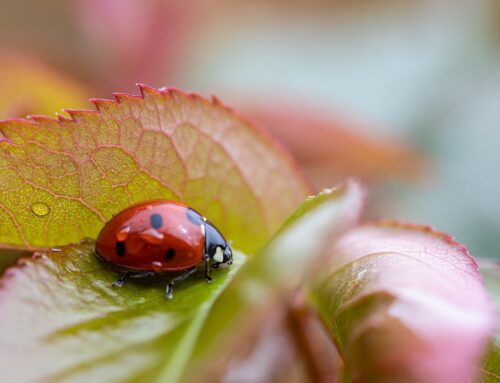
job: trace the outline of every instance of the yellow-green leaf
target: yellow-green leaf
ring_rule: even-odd
[[[158,90],[141,86],[142,96],[116,95],[116,101],[94,100],[98,111],[69,111],[72,119],[36,117],[30,120],[14,119],[0,122],[0,243],[27,248],[47,247],[75,242],[84,237],[95,237],[106,220],[119,211],[133,203],[156,198],[171,198],[185,201],[209,217],[236,246],[247,252],[254,252],[270,237],[308,193],[309,189],[287,154],[253,126],[216,100],[209,101],[199,96],[175,90]]]

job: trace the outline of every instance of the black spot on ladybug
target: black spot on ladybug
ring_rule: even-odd
[[[169,248],[165,255],[165,258],[167,261],[173,259],[175,255],[175,250],[171,248]]]
[[[124,256],[126,251],[125,244],[124,242],[118,241],[117,243],[116,241],[115,249],[118,256],[122,257]]]
[[[150,216],[150,222],[151,226],[155,229],[158,229],[162,227],[163,225],[163,219],[161,215],[155,213]]]
[[[203,224],[204,221],[202,216],[197,212],[193,209],[189,208],[186,211],[186,215],[189,221],[198,226],[202,224]]]

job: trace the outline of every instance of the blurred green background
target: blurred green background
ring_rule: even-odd
[[[393,218],[429,224],[450,233],[468,246],[474,256],[500,259],[500,205],[496,202],[500,193],[499,164],[500,158],[500,2],[493,0],[457,1],[284,1],[161,0],[0,1],[0,118],[37,113],[54,113],[65,107],[93,107],[84,100],[89,97],[110,97],[112,92],[137,92],[136,81],[155,86],[173,86],[207,95],[215,94],[227,103],[259,119],[261,110],[277,107],[281,129],[274,129],[267,119],[260,121],[289,146],[318,188],[330,185],[347,174],[360,175],[371,186],[370,217]],[[341,160],[329,156],[315,157],[320,143],[324,152],[347,149]],[[405,154],[385,157],[385,165],[375,166],[378,158],[395,149]],[[370,154],[360,141],[371,143],[379,148]],[[295,147],[286,141],[288,134],[299,137]],[[286,117],[294,123],[303,115],[305,120],[298,125],[284,123]],[[394,170],[404,159],[414,164]],[[331,126],[332,134],[318,128]]]

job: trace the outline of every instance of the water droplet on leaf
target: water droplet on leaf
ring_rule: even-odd
[[[31,210],[35,215],[40,217],[47,216],[50,212],[50,207],[46,204],[42,202],[36,202],[31,205]]]

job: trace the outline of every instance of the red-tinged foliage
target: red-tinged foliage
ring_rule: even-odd
[[[416,150],[400,143],[386,139],[372,137],[367,133],[363,133],[362,124],[353,119],[349,120],[340,116],[292,102],[288,104],[280,102],[270,105],[260,105],[247,107],[248,114],[262,124],[279,140],[289,149],[302,166],[310,179],[317,188],[321,188],[343,179],[347,176],[355,175],[370,183],[392,177],[397,177],[407,180],[413,180],[420,174],[423,164],[423,158]]]
[[[468,383],[473,379],[492,330],[494,315],[493,307],[485,291],[477,265],[464,246],[456,242],[449,236],[425,226],[385,221],[361,226],[348,233],[336,244],[331,253],[332,265],[324,284],[318,289],[320,300],[323,304],[324,315],[345,362],[347,372],[353,382],[399,382]]]

